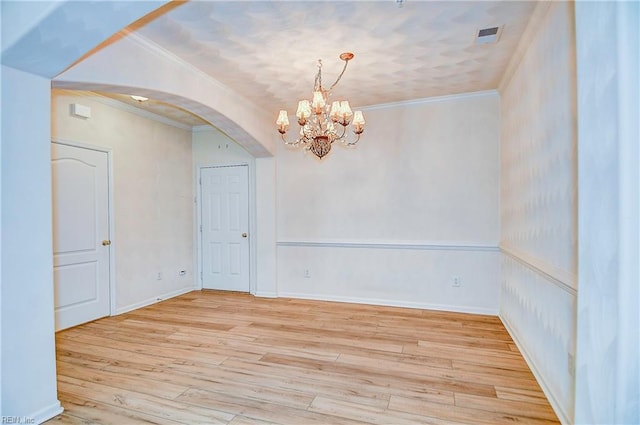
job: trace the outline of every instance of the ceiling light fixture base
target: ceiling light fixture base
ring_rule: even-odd
[[[349,61],[349,60],[353,59],[354,55],[353,53],[349,52],[344,52],[339,56],[341,60],[345,61]]]

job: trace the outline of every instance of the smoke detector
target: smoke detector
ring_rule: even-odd
[[[491,27],[480,29],[476,32],[476,44],[489,44],[496,43],[499,39],[502,30],[502,26],[498,26],[494,27]]]

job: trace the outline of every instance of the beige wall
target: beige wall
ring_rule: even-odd
[[[192,143],[192,158],[194,169],[205,166],[229,164],[233,165],[242,164],[253,164],[255,161],[254,157],[246,151],[243,147],[236,143],[226,135],[214,127],[207,127],[203,126],[193,128]]]
[[[303,150],[289,148],[279,143],[277,159],[277,190],[278,290],[281,296],[290,296],[497,314],[499,299],[498,251],[499,159],[499,98],[495,90],[393,105],[383,105],[366,109],[367,128],[357,146],[348,149],[335,143],[330,154],[321,161]],[[461,287],[452,287],[455,276],[460,277]]]
[[[565,422],[571,422],[573,417],[573,370],[575,351],[577,264],[577,166],[575,41],[572,2],[539,3],[501,85],[501,241],[502,258],[500,315],[528,361],[559,416]]]
[[[77,96],[72,92],[54,90],[52,96],[52,138],[106,148],[112,151],[113,204],[115,235],[112,246],[115,252],[115,267],[116,313],[139,307],[194,288],[193,249],[193,220],[191,132],[149,119],[111,106],[86,96]],[[91,107],[91,119],[83,119],[72,116],[69,111],[71,103],[78,103]],[[186,270],[188,275],[181,277],[177,274],[181,270]],[[162,280],[157,280],[158,273],[162,273]]]

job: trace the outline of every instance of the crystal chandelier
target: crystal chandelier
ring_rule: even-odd
[[[322,86],[322,61],[318,59],[318,69],[315,79],[312,100],[300,100],[296,114],[300,127],[299,138],[294,141],[286,141],[285,136],[289,126],[288,114],[284,109],[280,111],[276,124],[283,140],[286,145],[303,146],[321,159],[330,152],[333,141],[339,141],[348,146],[357,144],[364,129],[365,120],[361,111],[352,112],[348,100],[334,101],[330,104],[329,99],[332,89],[337,85],[345,71],[349,61],[354,57],[353,53],[347,52],[340,55],[340,59],[345,61],[342,71],[334,83],[326,91]],[[352,118],[353,130],[357,138],[351,142],[347,140],[347,127],[350,123]]]

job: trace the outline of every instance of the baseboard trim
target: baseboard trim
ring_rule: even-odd
[[[62,413],[64,409],[63,408],[59,400],[55,400],[57,401],[51,405],[44,408],[30,415],[27,415],[26,418],[33,420],[33,423],[37,424],[41,424],[50,419]],[[15,422],[18,423],[28,423],[26,422]]]
[[[514,327],[510,324],[508,320],[501,315],[497,315],[515,343],[544,393],[550,403],[552,408],[563,425],[569,425],[573,423],[556,398],[551,390],[547,385],[542,375],[537,368],[530,355],[521,341]]]
[[[268,298],[278,298],[278,294],[275,292],[261,291],[257,291],[259,292],[255,292],[253,295],[257,297]]]
[[[157,296],[146,300],[123,307],[117,309],[114,315],[118,315],[144,307],[163,301],[167,299],[175,297],[197,290],[197,288],[193,286],[188,287],[184,288],[178,290],[163,294]]]
[[[366,298],[349,297],[343,296],[319,295],[303,293],[287,292],[279,292],[277,297],[284,298],[290,298],[349,303],[374,305],[392,307],[399,307],[453,312],[497,316],[498,314],[498,309],[474,307],[470,306],[460,306],[436,304],[393,300]]]

